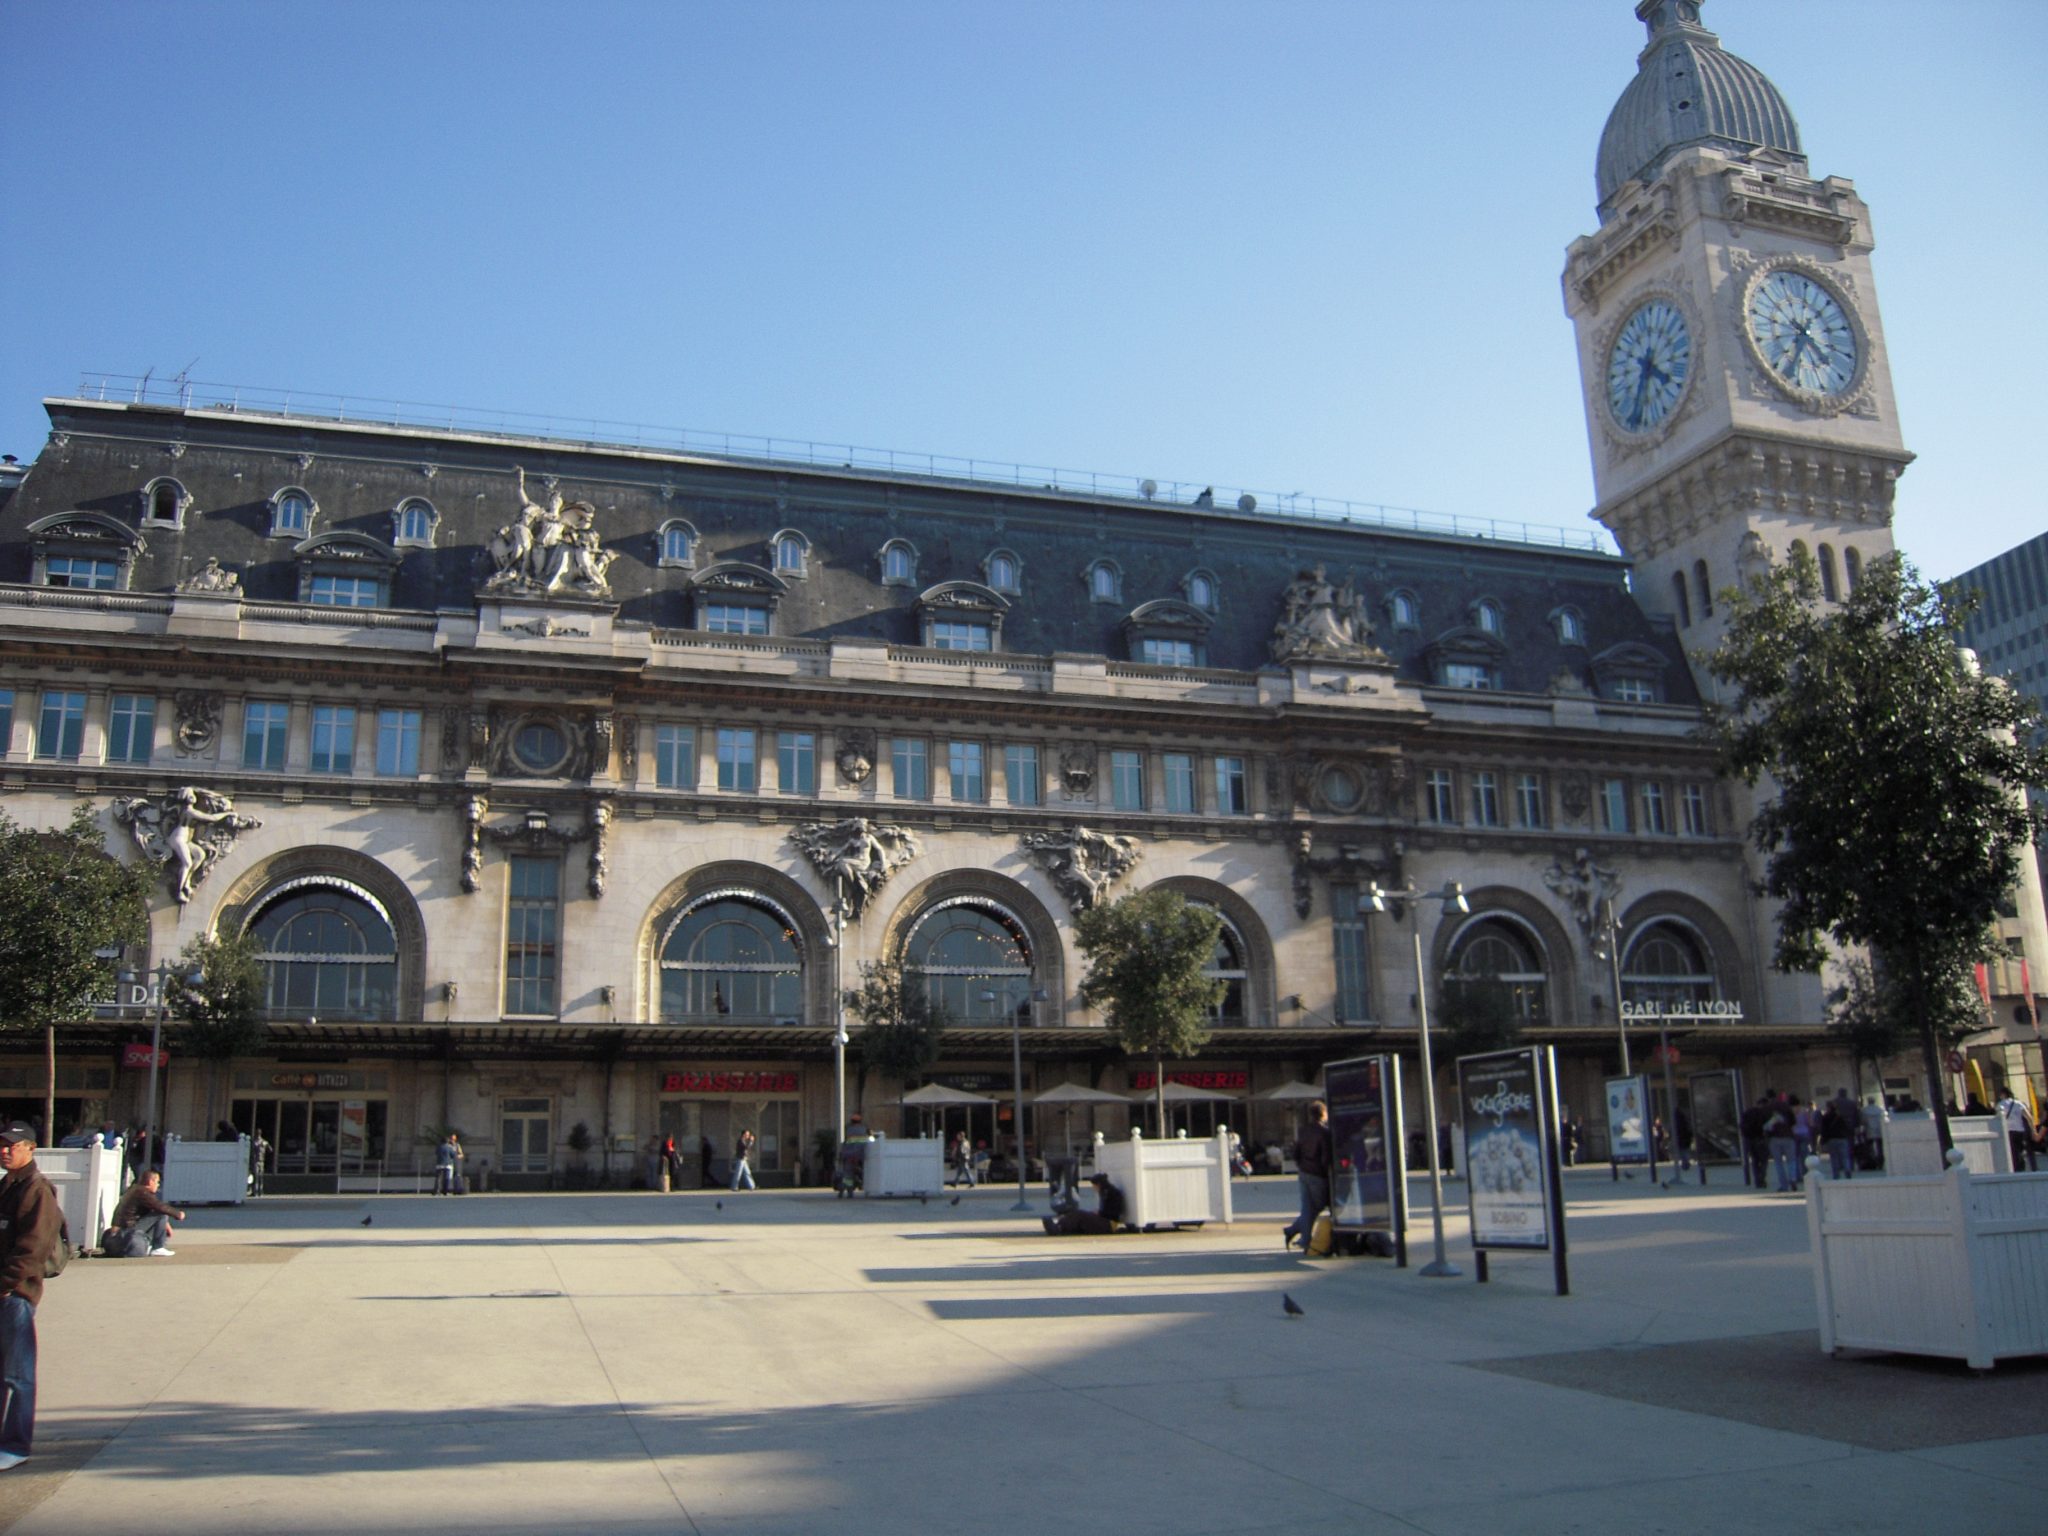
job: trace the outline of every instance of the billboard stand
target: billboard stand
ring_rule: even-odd
[[[1323,1073],[1335,1159],[1332,1189],[1332,1235],[1352,1234],[1362,1244],[1372,1234],[1390,1238],[1397,1267],[1407,1267],[1405,1130],[1402,1113],[1400,1066],[1398,1056],[1383,1054],[1329,1063]]]
[[[1459,1058],[1457,1065],[1459,1099],[1465,1139],[1464,1156],[1477,1281],[1485,1284],[1490,1278],[1489,1251],[1496,1248],[1551,1251],[1556,1295],[1569,1295],[1562,1183],[1562,1149],[1554,1050],[1545,1045]]]

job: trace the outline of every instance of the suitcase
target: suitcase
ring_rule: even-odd
[[[1333,1226],[1331,1213],[1326,1210],[1318,1213],[1313,1224],[1305,1250],[1308,1255],[1318,1257],[1329,1256],[1333,1249]]]

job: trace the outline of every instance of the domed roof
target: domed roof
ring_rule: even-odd
[[[1596,166],[1599,213],[1605,218],[1615,193],[1629,180],[1647,180],[1675,150],[1708,144],[1742,154],[1763,148],[1778,151],[1804,161],[1796,121],[1779,90],[1757,68],[1723,50],[1716,35],[1699,24],[1700,0],[1639,0],[1636,10],[1649,29],[1649,41],[1638,59],[1638,73],[1614,106],[1601,137]]]

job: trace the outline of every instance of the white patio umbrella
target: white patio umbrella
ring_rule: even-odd
[[[894,1102],[907,1107],[916,1107],[928,1114],[931,1110],[954,1106],[992,1104],[996,1102],[992,1097],[953,1088],[947,1085],[932,1083],[910,1091]],[[928,1129],[929,1121],[925,1120],[923,1124]]]
[[[1162,1097],[1167,1105],[1202,1103],[1234,1102],[1239,1096],[1227,1092],[1199,1087],[1169,1080],[1162,1089],[1149,1090],[1144,1097],[1146,1102],[1155,1104]],[[1167,1133],[1167,1127],[1162,1124],[1158,1132],[1163,1138]]]
[[[1291,1080],[1274,1088],[1260,1092],[1255,1097],[1261,1101],[1284,1102],[1306,1102],[1324,1097],[1324,1090],[1318,1086],[1296,1080]]]
[[[1116,1104],[1128,1108],[1132,1101],[1127,1096],[1075,1083],[1062,1083],[1032,1098],[1033,1105],[1049,1105],[1060,1109],[1063,1117],[1063,1136],[1067,1155],[1072,1158],[1071,1115],[1076,1106],[1087,1106],[1090,1111],[1090,1129],[1093,1129],[1093,1106],[1100,1104]]]

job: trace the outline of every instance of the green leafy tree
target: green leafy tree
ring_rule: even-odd
[[[64,828],[46,831],[24,828],[0,811],[0,1030],[43,1030],[47,1071],[43,1137],[53,1139],[56,1026],[90,1017],[94,1003],[109,996],[115,976],[104,952],[141,941],[147,934],[148,872],[144,866],[124,864],[108,854],[91,806],[80,805]]]
[[[1921,1044],[1930,1086],[1942,1083],[1938,1036],[1956,978],[1990,950],[1998,905],[2013,891],[2035,827],[2022,792],[2048,784],[2048,754],[2030,742],[2041,723],[2038,709],[2003,680],[1985,677],[1959,649],[1961,627],[1976,601],[1953,584],[1930,585],[1896,555],[1870,563],[1844,603],[1822,603],[1811,557],[1800,556],[1731,596],[1729,631],[1706,664],[1733,696],[1709,718],[1726,767],[1753,785],[1768,776],[1771,792],[1751,828],[1755,845],[1768,856],[1763,891],[1781,903],[1775,963],[1785,970],[1816,970],[1828,941],[1871,949],[1880,968],[1900,988]],[[1942,1093],[1933,1093],[1942,1145],[1951,1145]]]
[[[1841,982],[1828,996],[1829,1031],[1843,1041],[1857,1066],[1859,1098],[1861,1094],[1861,1066],[1867,1061],[1879,1072],[1882,1061],[1903,1051],[1917,1038],[1917,1023],[1910,998],[1896,980],[1860,956],[1850,956],[1840,966]],[[1955,969],[1934,978],[1930,994],[1930,1010],[1938,1038],[1949,1041],[1982,1027],[1982,1002],[1968,969]]]
[[[1446,976],[1438,1009],[1443,1041],[1443,1058],[1453,1063],[1460,1056],[1510,1049],[1521,1043],[1524,1022],[1513,985],[1494,974]]]
[[[1209,1038],[1211,1018],[1226,985],[1204,973],[1212,964],[1222,921],[1214,911],[1191,903],[1171,889],[1153,889],[1084,910],[1075,921],[1076,943],[1090,965],[1079,991],[1084,1003],[1103,1009],[1111,1037],[1129,1055],[1153,1058],[1161,1134],[1167,1126],[1163,1058],[1197,1054]]]
[[[863,1100],[867,1073],[871,1070],[899,1080],[907,1090],[926,1074],[939,1057],[946,1020],[945,1011],[932,1005],[922,974],[897,962],[863,963],[860,984],[845,993],[846,1008],[863,1026],[852,1036],[859,1069],[856,1098]]]
[[[253,934],[238,933],[220,937],[204,936],[188,944],[179,957],[180,977],[173,980],[168,990],[170,1012],[178,1022],[178,1042],[192,1056],[209,1064],[206,1122],[211,1125],[218,1114],[219,1080],[222,1067],[233,1058],[254,1051],[266,1038],[262,1018],[266,979],[258,957],[261,947]]]

